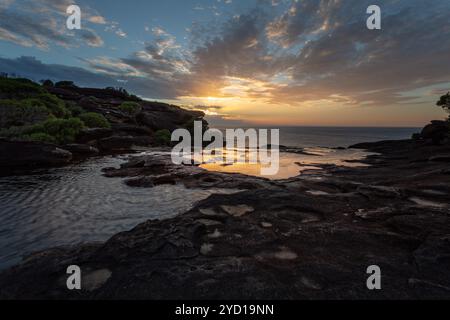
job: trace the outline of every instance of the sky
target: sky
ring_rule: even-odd
[[[435,105],[439,96],[450,90],[450,0],[183,0],[0,0],[0,71],[33,79],[70,80],[81,86],[104,87],[122,87],[144,99],[164,101],[192,109],[204,110],[211,125],[228,126],[392,126],[419,127],[431,120],[444,118],[446,114]],[[381,8],[381,30],[370,30],[366,27],[367,7],[375,4]],[[70,30],[66,27],[67,7],[74,4],[81,8],[81,30]]]

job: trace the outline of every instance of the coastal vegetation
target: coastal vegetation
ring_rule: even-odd
[[[88,113],[83,113],[79,115],[79,117],[86,127],[90,128],[110,128],[111,126],[107,119],[102,115],[98,113],[90,112],[86,112]]]
[[[138,103],[130,101],[129,101],[122,103],[119,107],[120,110],[130,115],[134,115],[141,111],[141,107]]]
[[[437,106],[439,106],[443,108],[446,112],[450,113],[450,92],[448,92],[448,93],[440,97],[439,101],[437,102]],[[449,119],[450,121],[450,116]]]
[[[35,141],[62,144],[74,142],[77,136],[82,129],[86,127],[110,127],[109,123],[102,115],[93,113],[87,113],[80,107],[73,103],[65,102],[56,96],[47,92],[45,86],[49,86],[51,82],[47,81],[40,85],[27,79],[20,79],[0,78],[0,136],[14,140]]]
[[[161,129],[163,130],[157,130],[159,131],[155,132],[155,139],[157,144],[160,145],[167,146],[170,144],[171,140],[171,135],[170,131],[166,129]]]
[[[172,132],[178,128],[185,128],[187,124],[203,119],[204,112],[185,110],[177,106],[156,102],[145,101],[129,93],[125,89],[109,87],[103,89],[78,87],[73,81],[58,81],[44,80],[38,83],[22,78],[13,78],[3,75],[0,79],[0,161],[3,167],[41,167],[67,164],[74,159],[81,159],[100,154],[110,154],[118,152],[130,152],[135,147],[162,146],[170,146]],[[13,153],[20,161],[11,161]],[[25,154],[30,155],[26,159]]]

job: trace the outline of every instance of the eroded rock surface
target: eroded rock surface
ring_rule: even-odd
[[[182,183],[191,189],[215,187],[243,189],[234,194],[215,194],[197,204],[191,210],[172,219],[144,222],[132,230],[115,235],[105,243],[68,248],[57,248],[34,254],[19,265],[0,274],[0,298],[129,299],[381,299],[450,298],[450,170],[446,161],[428,161],[434,154],[447,154],[449,146],[410,141],[399,141],[359,145],[380,154],[369,157],[366,161],[371,167],[344,169],[325,165],[322,171],[309,173],[283,181],[273,181],[241,175],[209,172],[194,166],[174,166],[162,155],[135,157],[120,168],[104,170],[106,176],[124,179],[128,185],[146,187],[167,183]],[[78,265],[89,274],[102,269],[100,280],[78,292],[68,291],[60,280],[71,263]],[[366,288],[367,266],[379,265],[382,272],[382,290],[372,292]]]

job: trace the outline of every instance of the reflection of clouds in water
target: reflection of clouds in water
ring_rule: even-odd
[[[214,193],[223,193],[234,192],[230,190],[214,189],[203,190],[186,188],[182,185],[163,185],[152,188],[133,188],[126,185],[121,178],[107,178],[102,175],[101,169],[105,167],[118,166],[124,162],[124,158],[107,157],[91,159],[81,164],[33,172],[33,174],[20,176],[0,177],[0,270],[19,261],[23,255],[51,247],[63,245],[72,245],[83,242],[104,241],[116,233],[128,230],[149,219],[162,219],[172,217],[190,209],[194,203],[203,199]]]
[[[261,168],[269,165],[258,163],[240,163],[236,160],[248,159],[251,152],[244,152],[239,155],[235,154],[235,162],[231,163],[227,163],[223,158],[228,154],[225,149],[221,155],[209,155],[204,157],[203,164],[199,166],[210,171],[214,171],[230,173],[239,173],[254,176],[259,176],[274,180],[285,179],[299,175],[302,171],[320,169],[317,165],[330,164],[349,167],[365,166],[364,164],[355,162],[346,162],[349,160],[360,160],[367,156],[369,153],[359,150],[352,150],[348,149],[342,150],[315,147],[317,148],[305,148],[304,151],[308,154],[303,154],[280,152],[280,156],[278,161],[279,170],[276,175],[267,176],[261,175]]]

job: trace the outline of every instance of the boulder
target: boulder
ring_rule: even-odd
[[[113,131],[112,129],[104,128],[88,128],[90,129],[85,129],[81,131],[77,138],[78,141],[82,143],[88,142],[90,141],[97,140],[109,137],[113,135]]]
[[[429,158],[429,161],[436,162],[450,162],[450,154],[438,154],[440,155],[436,155]]]
[[[433,121],[428,125],[424,127],[421,133],[421,137],[426,140],[430,140],[431,141],[435,144],[440,144],[449,139],[450,137],[450,123],[447,121]]]
[[[112,128],[116,133],[119,132],[125,133],[126,135],[141,136],[148,135],[152,135],[153,131],[148,128],[143,126],[132,125],[128,124],[114,124],[113,123]]]
[[[85,157],[94,156],[98,154],[99,154],[99,150],[96,148],[92,146],[84,144],[69,144],[64,146],[64,149],[70,151],[74,156]]]
[[[130,150],[134,146],[149,146],[153,143],[153,139],[148,136],[135,136],[137,137],[129,136],[113,136],[106,138],[102,139],[98,142],[100,149],[107,151],[111,151]]]
[[[142,104],[143,110],[135,116],[137,123],[155,131],[165,129],[172,131],[178,128],[185,126],[194,120],[200,120],[204,117],[204,112],[185,110],[175,106],[161,103],[151,102],[146,102]]]
[[[66,150],[60,148],[55,145],[46,143],[26,141],[11,141],[4,139],[0,139],[0,169],[15,168],[34,168],[55,166],[64,165],[70,162],[72,158],[72,153]]]

